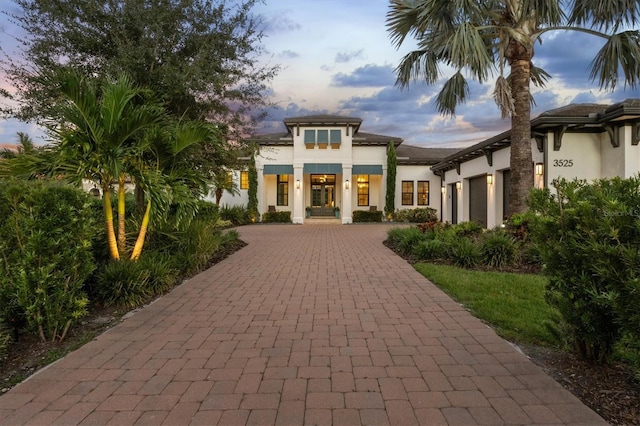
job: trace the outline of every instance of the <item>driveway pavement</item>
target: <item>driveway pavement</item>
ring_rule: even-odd
[[[0,398],[0,424],[143,424],[299,425],[526,424],[605,424],[603,420],[482,323],[467,312],[383,245],[388,225],[265,225],[239,228],[241,236],[249,245],[133,315],[85,346],[38,373]]]

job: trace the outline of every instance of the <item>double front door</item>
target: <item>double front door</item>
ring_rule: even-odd
[[[330,216],[334,215],[335,199],[335,175],[327,174],[311,174],[311,216]]]

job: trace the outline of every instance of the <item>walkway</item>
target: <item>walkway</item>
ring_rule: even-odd
[[[127,319],[100,337],[24,382],[0,398],[0,424],[218,424],[338,425],[487,424],[605,424],[600,418],[508,344],[382,245],[388,225],[315,226],[267,225],[239,229],[248,246]]]

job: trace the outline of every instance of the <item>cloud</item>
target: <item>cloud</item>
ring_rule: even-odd
[[[278,57],[286,59],[292,59],[300,57],[300,56],[298,53],[291,50],[283,50],[278,56]]]
[[[337,63],[346,63],[351,61],[355,59],[363,59],[364,50],[360,48],[360,50],[348,52],[340,52],[336,54],[335,61]]]
[[[289,10],[283,10],[281,11],[277,11],[273,13],[260,15],[261,22],[263,26],[263,32],[266,34],[275,34],[292,32],[300,30],[302,27],[299,23],[290,17],[291,11]]]
[[[331,85],[339,87],[381,87],[394,85],[395,81],[394,68],[388,65],[382,65],[369,64],[355,69],[351,74],[339,73],[332,77]]]

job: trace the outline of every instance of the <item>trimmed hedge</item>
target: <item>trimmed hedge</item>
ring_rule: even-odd
[[[428,207],[426,208],[404,209],[396,211],[394,215],[396,221],[400,222],[419,223],[431,222],[435,222],[439,220],[437,210]]]
[[[263,213],[262,218],[263,223],[292,223],[291,216],[291,212],[287,211],[281,211],[279,212],[267,212]]]
[[[359,223],[366,222],[382,222],[382,218],[383,212],[381,211],[375,211],[357,210],[353,212],[353,222],[356,223],[361,222]]]

